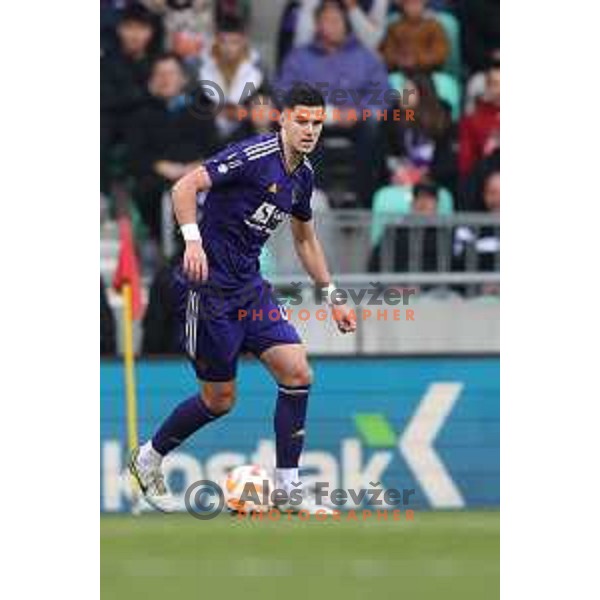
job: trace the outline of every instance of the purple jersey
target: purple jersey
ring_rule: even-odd
[[[253,137],[239,143],[232,144],[204,163],[213,184],[205,199],[200,227],[209,267],[209,281],[224,289],[235,289],[260,280],[259,269],[259,258],[263,246],[279,225],[291,215],[304,221],[312,219],[310,203],[313,187],[313,170],[306,157],[293,173],[288,173],[285,164],[280,135],[271,133]]]

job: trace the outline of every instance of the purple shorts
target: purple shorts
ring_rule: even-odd
[[[177,267],[174,278],[174,296],[180,328],[180,341],[195,370],[197,377],[205,381],[227,381],[235,378],[238,358],[242,352],[250,352],[257,356],[276,345],[302,343],[294,326],[288,322],[284,308],[277,302],[270,284],[261,278],[240,290],[226,291],[209,284],[196,285],[190,282]]]

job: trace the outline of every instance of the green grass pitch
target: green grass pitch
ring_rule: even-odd
[[[414,521],[317,522],[313,521],[248,522],[224,514],[211,521],[202,522],[185,515],[101,516],[101,587],[103,600],[164,600],[168,598],[236,598],[268,600],[272,598],[358,599],[409,598],[416,600],[490,600],[499,598],[500,526],[499,512],[416,512]]]

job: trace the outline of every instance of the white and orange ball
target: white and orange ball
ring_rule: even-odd
[[[228,474],[222,486],[226,506],[231,510],[241,512],[266,512],[271,509],[270,494],[273,488],[270,476],[263,467],[256,465],[244,465],[232,469]]]

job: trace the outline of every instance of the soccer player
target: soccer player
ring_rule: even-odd
[[[175,271],[175,288],[179,312],[185,331],[186,352],[202,384],[200,393],[180,403],[149,440],[132,454],[129,467],[149,502],[157,508],[168,511],[174,504],[165,484],[161,463],[164,457],[197,431],[228,413],[234,404],[236,369],[239,353],[247,351],[257,355],[279,385],[274,420],[276,447],[275,487],[290,493],[298,482],[298,465],[303,446],[307,405],[312,379],[305,349],[296,331],[275,299],[272,289],[259,273],[259,257],[262,247],[279,225],[290,216],[295,249],[305,270],[314,282],[330,290],[334,287],[321,246],[313,227],[310,200],[313,189],[313,170],[306,156],[314,150],[322,130],[325,113],[324,98],[315,88],[302,84],[294,86],[287,94],[280,118],[281,132],[262,135],[231,145],[177,182],[172,191],[174,211],[185,242],[183,262]],[[335,311],[336,326],[344,333],[356,331],[354,313],[341,304]],[[320,507],[303,491],[301,505],[280,508],[315,511]],[[200,228],[197,223],[197,197],[206,194]]]

